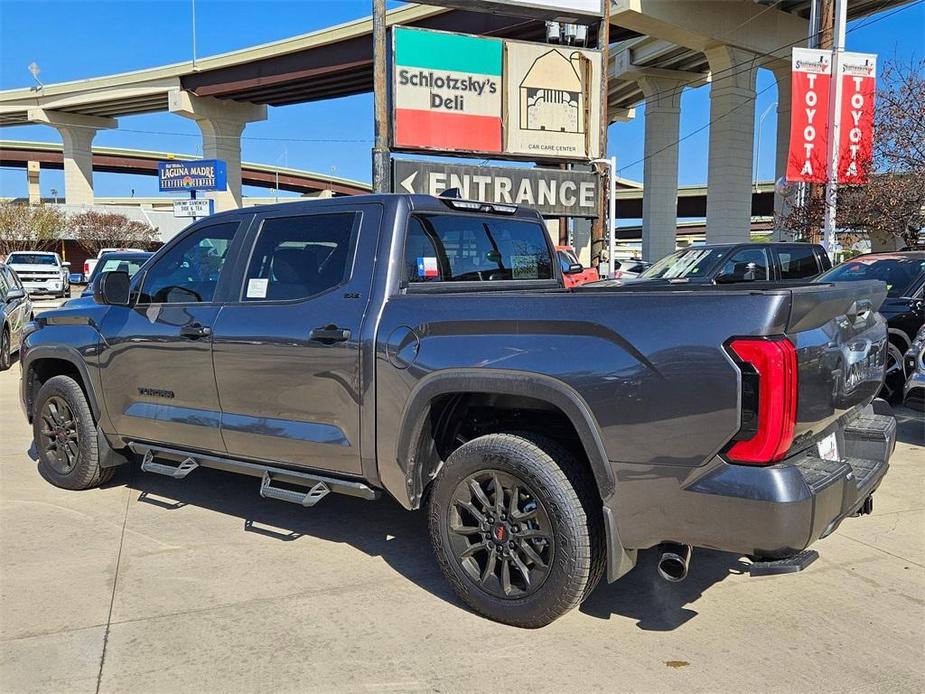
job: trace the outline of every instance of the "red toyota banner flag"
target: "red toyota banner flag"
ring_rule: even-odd
[[[839,184],[866,184],[871,164],[874,132],[874,109],[876,86],[876,54],[850,53],[846,52],[842,56],[840,67],[842,83],[841,103],[840,107],[841,117],[839,139],[838,180]]]
[[[792,98],[790,143],[786,176],[787,181],[825,183],[828,141],[828,110],[831,81],[831,53],[825,50],[798,48],[792,48]]]

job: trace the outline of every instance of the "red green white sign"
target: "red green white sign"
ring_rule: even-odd
[[[394,147],[401,148],[472,152],[501,152],[503,147],[502,126],[502,85],[503,41],[496,39],[397,27],[393,31],[393,70],[392,95],[394,114]]]

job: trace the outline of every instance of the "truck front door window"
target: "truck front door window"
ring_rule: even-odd
[[[146,274],[139,303],[208,303],[212,301],[221,271],[238,226],[238,221],[201,228],[181,240],[156,262]]]

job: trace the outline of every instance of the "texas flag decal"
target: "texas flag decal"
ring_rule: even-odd
[[[439,272],[436,257],[417,257],[417,268],[418,276],[421,277],[434,278],[439,277]]]

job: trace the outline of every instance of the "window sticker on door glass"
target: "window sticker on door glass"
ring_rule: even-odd
[[[417,273],[419,277],[439,277],[439,272],[436,257],[417,257]]]
[[[537,279],[539,275],[536,255],[512,255],[510,259],[512,268],[512,279]]]
[[[253,278],[248,280],[246,295],[246,298],[253,299],[259,299],[266,298],[269,280],[266,278]]]

